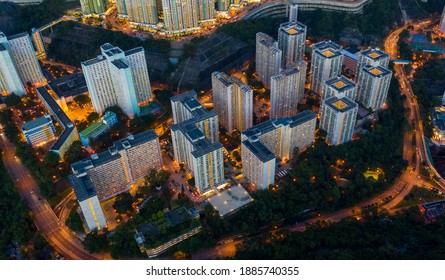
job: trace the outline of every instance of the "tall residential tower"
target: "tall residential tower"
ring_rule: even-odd
[[[82,67],[85,77],[93,106],[96,112],[103,113],[107,107],[117,105],[129,116],[138,115],[140,111],[137,103],[143,103],[148,101],[152,96],[147,67],[145,58],[144,49],[141,47],[124,52],[119,48],[107,43],[101,46],[101,50],[102,54],[91,60],[82,62]]]
[[[343,59],[342,48],[338,45],[331,41],[323,41],[314,45],[312,52],[311,65],[310,74],[311,72],[311,89],[318,94],[321,95],[322,91],[323,83],[330,78],[335,77],[341,74]]]
[[[306,37],[306,26],[299,22],[287,22],[280,25],[278,32],[278,44],[279,48],[283,53],[283,57],[282,62],[283,66],[291,65],[299,61],[304,59],[304,53]]]
[[[307,64],[303,59],[298,66],[292,67],[287,69],[283,69],[278,75],[273,76],[271,80],[270,101],[270,119],[282,117],[289,117],[296,114],[298,104],[303,101],[305,86]]]
[[[256,35],[256,72],[259,78],[267,88],[270,88],[271,81],[271,77],[279,73],[282,62],[282,51],[278,47],[278,42],[268,35],[259,31]]]
[[[253,90],[248,86],[235,77],[231,77],[222,72],[212,72],[212,84],[214,107],[218,114],[221,125],[227,129],[229,133],[236,129],[239,131],[244,131],[252,126],[253,112]]]

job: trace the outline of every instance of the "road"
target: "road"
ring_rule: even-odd
[[[409,119],[414,121],[415,125],[416,141],[416,162],[418,163],[415,168],[411,165],[403,172],[390,188],[383,193],[376,196],[354,206],[308,220],[303,224],[298,224],[284,228],[294,231],[301,231],[306,229],[304,224],[308,224],[323,220],[327,220],[331,222],[338,222],[345,218],[358,215],[364,206],[376,204],[392,212],[392,208],[402,201],[406,195],[410,193],[412,189],[415,185],[424,185],[431,188],[436,186],[423,178],[419,173],[422,160],[425,161],[430,170],[439,178],[436,182],[437,186],[445,190],[445,181],[441,178],[428,158],[425,144],[422,124],[419,112],[418,104],[406,75],[401,65],[394,65],[394,71],[401,86],[402,91],[407,97],[405,101],[405,107],[410,109]],[[250,238],[244,238],[236,240],[229,240],[222,242],[220,241],[214,248],[200,250],[191,257],[194,259],[212,259],[232,257],[236,254],[236,245],[246,242]],[[397,43],[400,32],[407,27],[408,23],[406,25],[395,30],[387,37],[384,44],[386,52],[390,53],[392,59],[398,59],[398,52]],[[411,163],[413,151],[412,138],[412,131],[405,131],[404,140],[404,150],[403,155],[404,159]],[[256,236],[273,232],[269,230]],[[418,24],[429,22],[427,21]]]
[[[26,202],[33,214],[34,223],[39,231],[43,234],[45,238],[55,249],[59,253],[67,259],[90,260],[99,259],[85,251],[79,240],[72,236],[61,226],[57,217],[49,205],[47,201],[40,196],[37,184],[27,169],[15,155],[15,146],[3,135],[0,137],[0,147],[3,151],[3,155],[2,159],[8,172],[15,183],[21,196]]]

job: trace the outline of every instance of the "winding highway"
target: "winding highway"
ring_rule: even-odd
[[[3,152],[2,159],[6,167],[20,194],[25,201],[32,212],[34,222],[37,228],[43,235],[48,242],[54,247],[57,252],[67,259],[78,260],[93,260],[98,258],[88,253],[83,247],[80,241],[69,233],[61,224],[58,218],[46,200],[40,196],[37,183],[31,175],[29,171],[15,155],[15,146],[7,139],[5,135],[0,135],[0,147]]]

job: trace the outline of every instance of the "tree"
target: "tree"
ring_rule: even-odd
[[[109,244],[107,234],[107,230],[104,234],[99,234],[97,231],[93,231],[86,235],[86,236],[82,243],[85,247],[90,253],[94,253],[103,252],[108,250]]]
[[[91,112],[87,117],[87,121],[90,123],[95,122],[93,121],[98,121],[100,117],[98,113],[94,112]]]
[[[78,95],[73,98],[76,103],[80,106],[86,105],[90,103],[91,101],[88,95],[84,94],[80,94],[82,95]]]
[[[84,230],[83,223],[76,209],[76,207],[73,207],[66,221],[66,225],[72,230],[76,232],[79,232],[84,233]]]
[[[53,168],[57,166],[58,165],[60,160],[60,157],[56,152],[50,151],[46,153],[44,157],[44,163],[48,166]]]
[[[15,106],[21,103],[21,98],[17,95],[15,93],[11,93],[11,94],[7,96],[5,100],[5,104],[8,106]]]
[[[128,214],[133,212],[134,208],[133,209],[133,204],[134,200],[131,194],[127,192],[119,194],[118,194],[114,203],[113,206],[117,213],[122,214]]]
[[[65,153],[63,157],[65,162],[72,163],[79,161],[85,157],[86,157],[86,153],[80,141],[74,141],[72,145],[68,148],[67,152]]]

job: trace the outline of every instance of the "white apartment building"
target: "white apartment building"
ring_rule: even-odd
[[[184,32],[190,29],[197,28],[199,27],[198,20],[199,22],[199,6],[197,0],[162,0],[162,6],[164,18],[164,23],[165,27],[168,31],[175,32]]]
[[[291,158],[296,147],[301,150],[309,146],[314,141],[316,125],[316,115],[310,111],[306,110],[291,117],[279,118],[258,124],[243,132],[241,136],[242,145],[241,150],[244,176],[249,179],[251,183],[259,189],[264,189],[274,182],[276,160],[285,161]]]
[[[117,105],[122,108],[125,113],[131,117],[139,114],[140,110],[138,104],[149,102],[152,96],[145,56],[143,48],[138,48],[124,52],[119,48],[109,44],[101,45],[101,50],[102,54],[91,60],[81,63],[82,67],[93,106],[96,112],[103,113],[107,107]]]
[[[32,28],[31,32],[31,36],[36,52],[36,56],[40,59],[46,59],[46,49],[44,44],[42,35],[38,29]]]
[[[358,94],[356,100],[357,102],[361,103],[364,107],[369,108],[374,111],[381,108],[386,101],[387,95],[388,93],[392,75],[392,71],[385,67],[381,66],[375,66],[367,65],[360,70],[358,81]]]
[[[41,69],[30,37],[27,33],[23,33],[12,36],[6,38],[3,33],[0,32],[0,43],[4,47],[0,47],[9,53],[9,59],[4,62],[9,64],[8,61],[12,58],[15,69],[19,74],[22,84],[25,85],[29,82],[37,86],[40,86],[47,82],[44,77]],[[14,72],[11,68],[9,72],[9,77],[15,76]]]
[[[221,125],[227,129],[229,133],[236,129],[239,131],[244,131],[252,126],[253,118],[253,90],[248,86],[235,77],[231,77],[222,72],[212,72],[212,84],[214,107],[218,114]]]
[[[304,59],[304,53],[306,37],[307,27],[299,22],[287,22],[280,25],[278,32],[278,45],[279,49],[283,51],[282,65],[284,66],[291,65],[299,61]]]
[[[6,95],[12,93],[22,96],[27,93],[22,82],[13,57],[10,50],[9,44],[5,35],[0,32],[0,94]]]
[[[333,96],[335,96],[338,98],[346,97],[352,100],[355,100],[357,96],[357,89],[356,84],[344,76],[342,75],[340,76],[334,77],[324,82],[322,92],[322,99],[327,99]]]
[[[79,207],[81,212],[82,219],[88,231],[100,230],[104,229],[107,225],[107,221],[105,217],[98,198],[95,187],[86,173],[80,176],[70,175],[68,178],[70,182],[73,187],[76,197],[79,203]]]
[[[358,57],[357,70],[356,78],[358,81],[359,74],[362,68],[366,66],[366,65],[377,66],[382,66],[387,68],[389,64],[390,60],[390,55],[382,50],[378,48],[368,48],[370,49],[363,50],[358,53]]]
[[[128,18],[129,21],[138,24],[154,25],[158,22],[158,18],[157,5],[156,0],[116,0],[116,6],[119,16]]]
[[[46,115],[31,121],[25,123],[22,127],[22,131],[28,143],[33,146],[38,146],[53,140],[55,139],[55,129],[50,115]]]
[[[323,83],[330,78],[335,77],[341,74],[342,65],[343,61],[343,57],[342,48],[334,42],[330,41],[323,41],[314,45],[312,52],[311,65],[310,74],[311,72],[311,89],[318,94],[321,95],[322,91]]]
[[[70,165],[74,176],[79,178],[87,175],[93,186],[98,198],[101,201],[108,199],[116,195],[129,189],[130,185],[139,179],[149,174],[152,169],[158,170],[162,168],[162,160],[158,136],[152,129],[135,135],[131,135],[124,139],[117,141],[106,151],[98,154],[94,154],[89,158],[80,161]]]
[[[270,101],[270,119],[282,117],[288,117],[296,115],[298,103],[302,102],[304,97],[307,64],[303,59],[297,66],[282,70],[280,74],[276,75],[271,78]]]
[[[334,96],[327,99],[322,100],[320,118],[320,129],[326,130],[327,134],[326,139],[329,144],[334,145],[339,145],[351,141],[352,139],[358,111],[358,104],[354,101],[346,97],[339,98]]]
[[[265,86],[265,87],[270,88],[271,81],[271,77],[278,74],[280,70],[282,62],[282,51],[278,47],[278,42],[268,35],[259,31],[256,35],[256,73]]]
[[[224,176],[224,169],[223,148],[222,144],[218,142],[218,116],[215,111],[208,111],[196,100],[196,92],[191,91],[186,93],[171,97],[171,101],[175,124],[171,126],[172,141],[175,159],[179,163],[184,163],[187,169],[192,172],[195,179],[195,186],[202,195],[217,188],[225,181]]]

